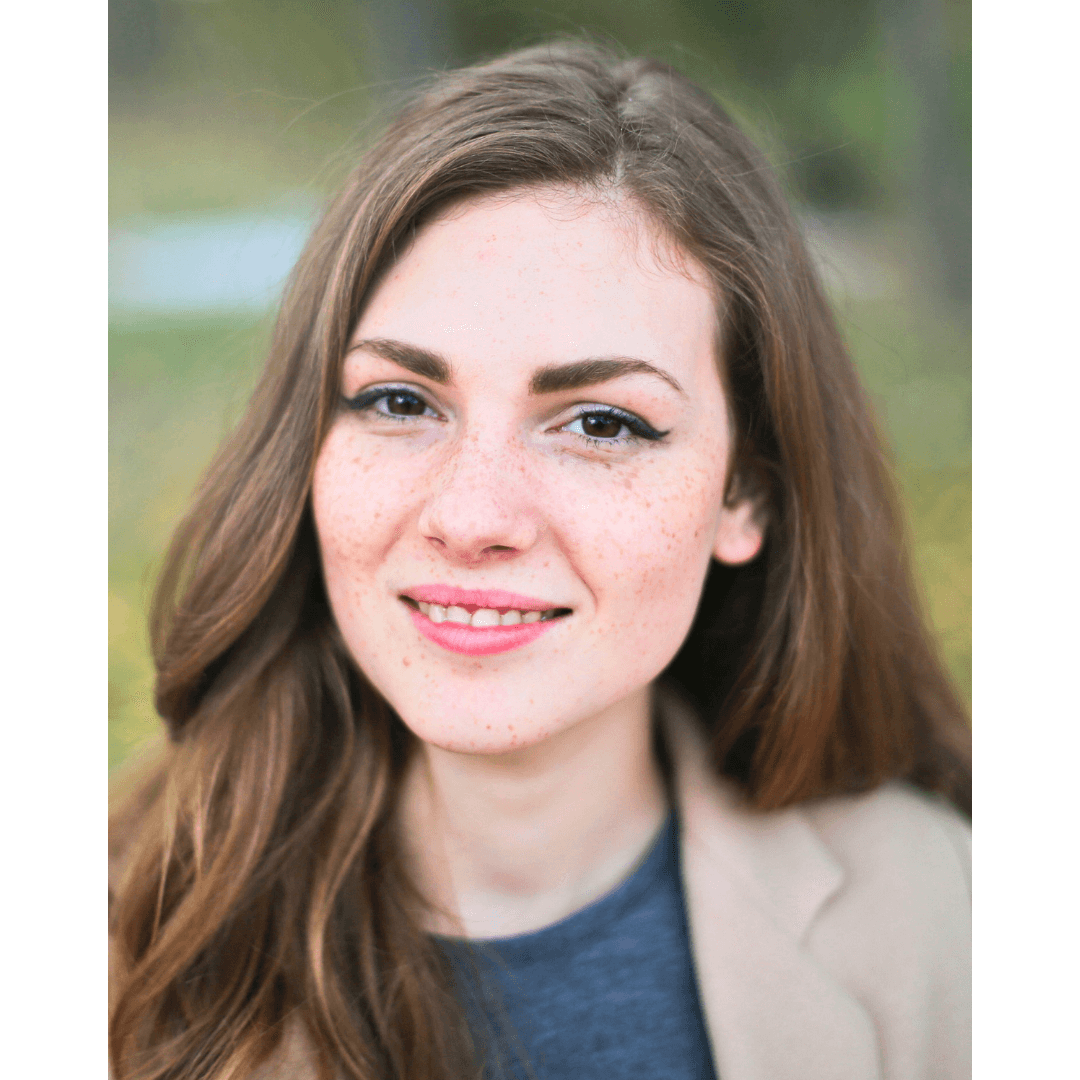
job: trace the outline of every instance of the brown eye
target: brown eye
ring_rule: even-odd
[[[617,438],[621,430],[625,426],[622,420],[612,416],[598,413],[585,415],[581,419],[583,433],[589,437],[603,439],[612,439]]]
[[[423,417],[437,418],[438,414],[420,394],[405,388],[390,388],[383,386],[363,391],[354,397],[344,399],[344,406],[352,411],[371,416],[402,420]]]
[[[391,415],[404,416],[416,416],[424,414],[427,408],[426,403],[415,395],[404,392],[392,392],[385,395],[385,411]]]

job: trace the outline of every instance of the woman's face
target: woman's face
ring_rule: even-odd
[[[756,555],[762,534],[749,505],[724,506],[723,495],[732,434],[715,358],[716,306],[703,270],[671,247],[632,203],[590,201],[578,192],[549,189],[472,199],[424,227],[374,292],[357,326],[344,364],[341,405],[316,462],[313,504],[330,604],[355,661],[419,738],[449,750],[494,754],[531,745],[639,695],[675,655],[692,622],[710,557],[740,563]]]

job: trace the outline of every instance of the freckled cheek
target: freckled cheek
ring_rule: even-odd
[[[605,610],[621,621],[632,611],[638,619],[647,613],[669,614],[695,607],[711,549],[721,493],[717,479],[705,472],[688,485],[671,478],[667,483],[637,485],[628,492],[621,484],[617,495],[613,492],[567,523],[567,534],[575,534],[576,561],[592,592]]]
[[[410,469],[385,455],[340,443],[327,445],[316,464],[313,486],[313,507],[317,531],[326,561],[347,561],[362,560],[383,551],[402,533],[421,496],[423,473],[417,468]]]

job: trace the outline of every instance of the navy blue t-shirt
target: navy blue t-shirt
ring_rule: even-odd
[[[648,854],[631,876],[605,896],[559,922],[535,932],[473,944],[440,938],[455,968],[475,1038],[486,1054],[486,1077],[546,1080],[715,1080],[693,972],[679,862],[677,822],[672,814]]]

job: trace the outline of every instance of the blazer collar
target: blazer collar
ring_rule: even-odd
[[[726,1080],[875,1080],[882,1074],[873,1021],[864,1008],[806,948],[803,941],[821,908],[843,885],[843,870],[798,808],[761,814],[743,806],[735,786],[716,777],[708,765],[707,747],[697,721],[684,705],[666,696],[661,702],[662,730],[673,762],[677,803],[681,821],[683,877],[698,987],[718,1075]]]

